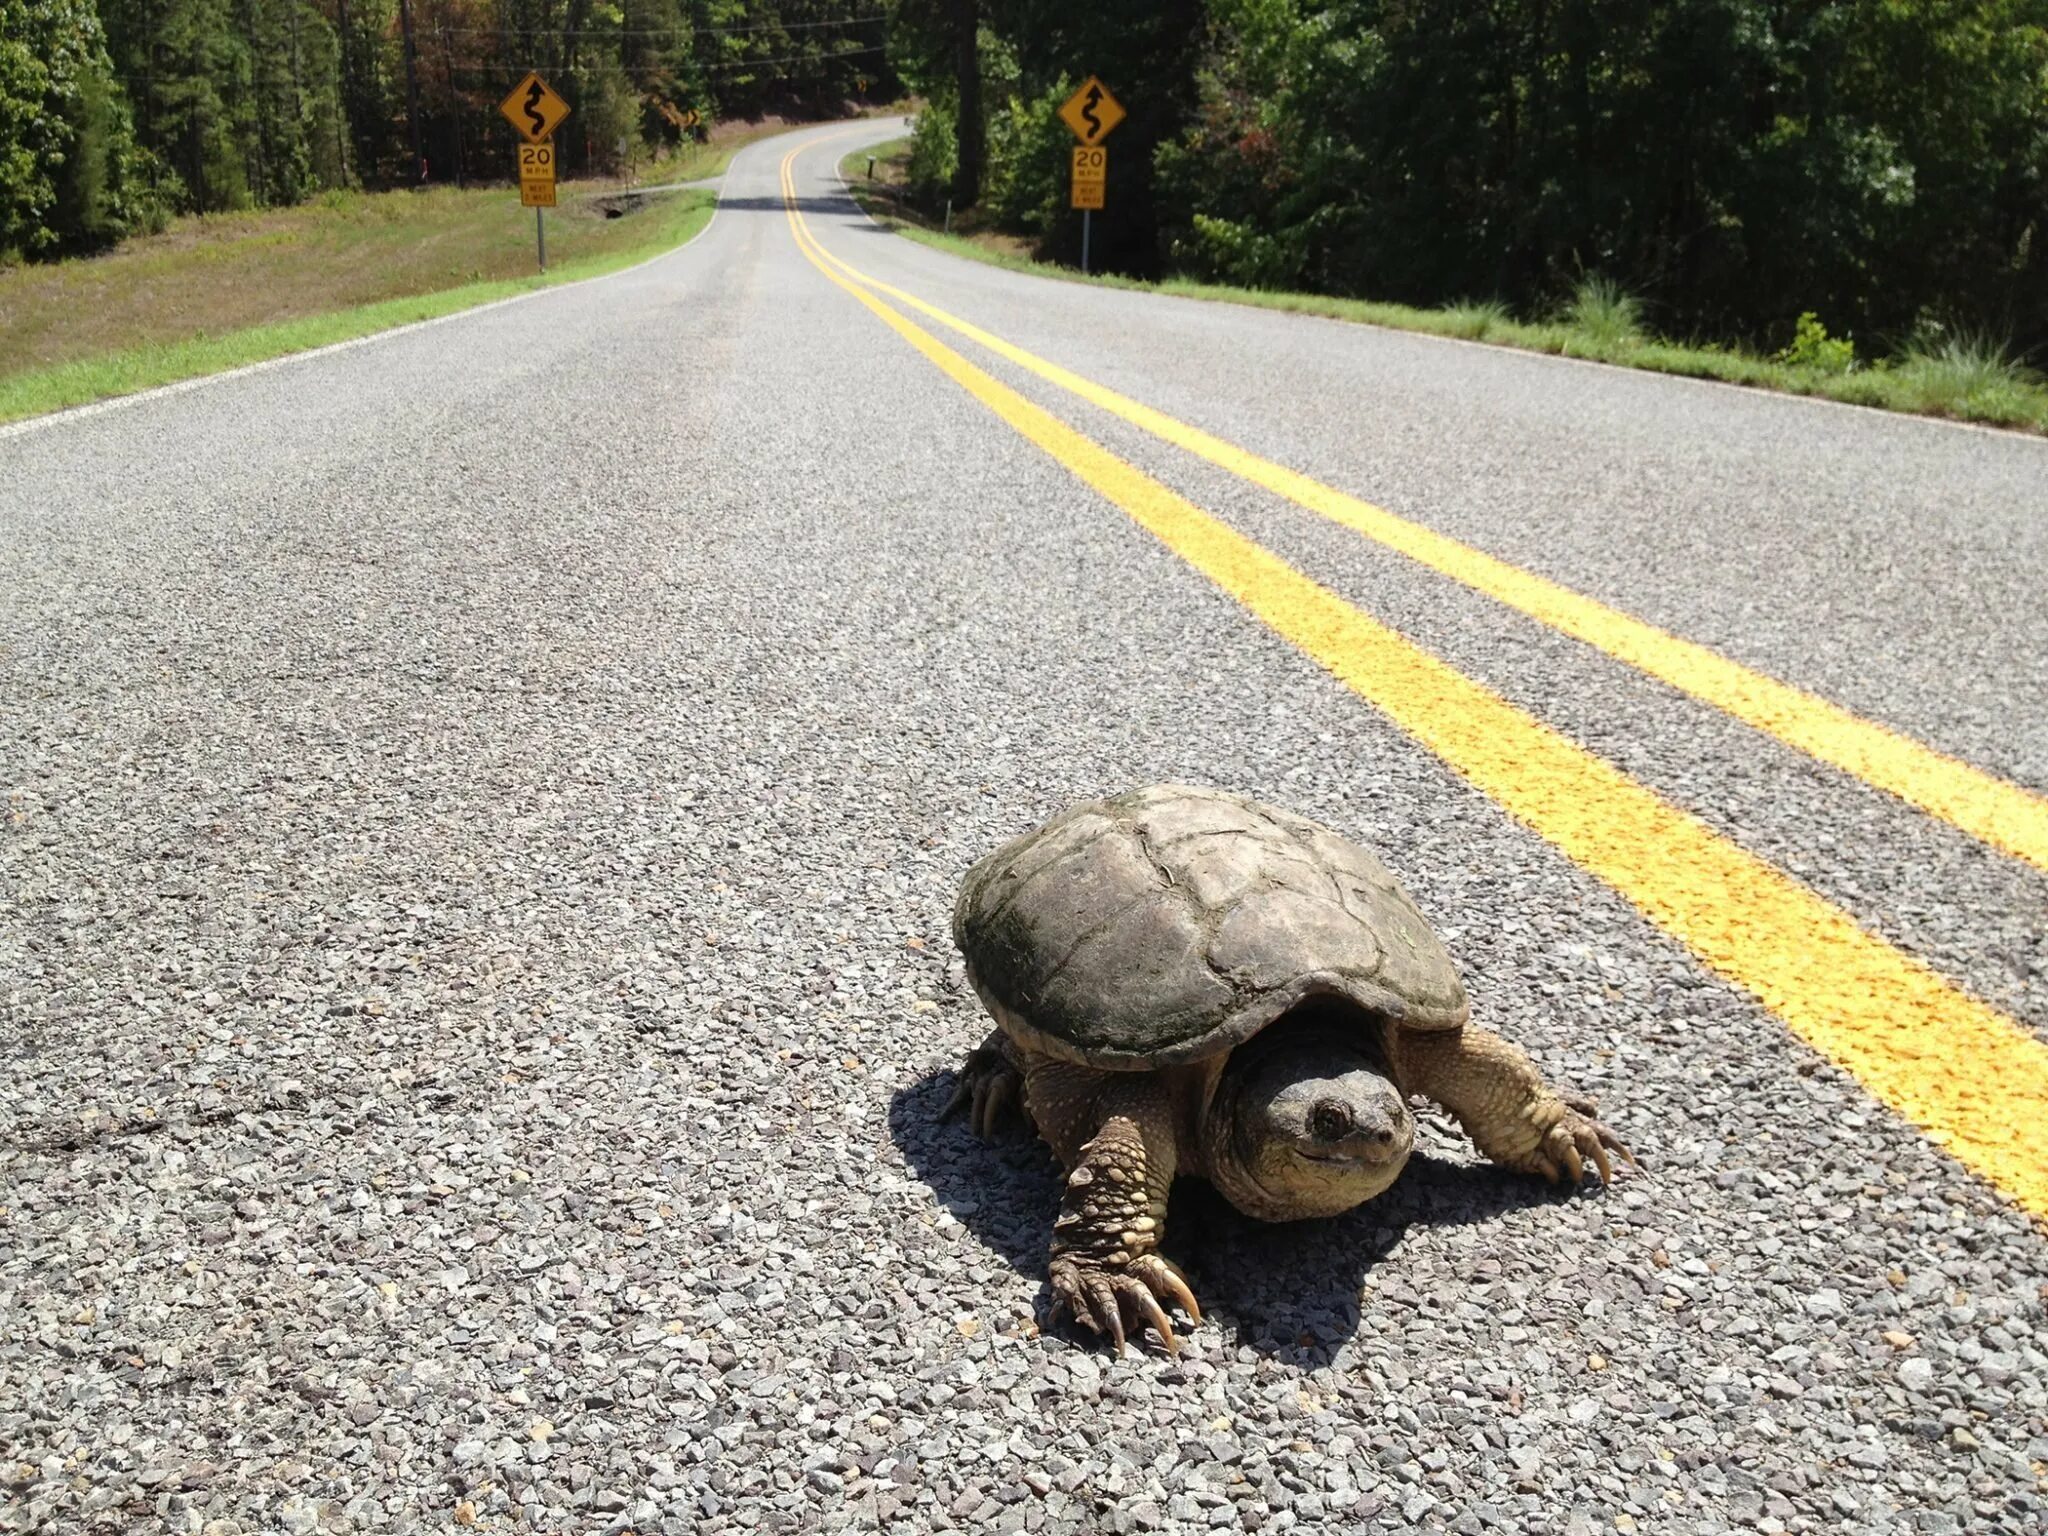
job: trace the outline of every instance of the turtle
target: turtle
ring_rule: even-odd
[[[943,1119],[967,1110],[978,1135],[1034,1130],[1066,1172],[1048,1265],[1053,1307],[1124,1350],[1127,1324],[1178,1353],[1170,1306],[1198,1325],[1202,1312],[1182,1272],[1160,1252],[1169,1188],[1178,1174],[1204,1178],[1247,1217],[1274,1222],[1336,1215],[1380,1194],[1398,1177],[1415,1143],[1411,1094],[1442,1104],[1493,1163],[1578,1187],[1593,1170],[1603,1186],[1636,1158],[1583,1097],[1551,1087],[1521,1047],[1470,1023],[1467,993],[1449,953],[1387,866],[1366,848],[1305,817],[1222,790],[1163,783],[1076,805],[982,858],[963,879],[952,928],[971,985],[997,1026],[968,1056]]]

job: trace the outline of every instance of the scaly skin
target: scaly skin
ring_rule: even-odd
[[[1611,1151],[1635,1167],[1635,1158],[1612,1131],[1591,1117],[1592,1101],[1561,1096],[1546,1083],[1522,1048],[1492,1033],[1469,1025],[1461,1030],[1436,1032],[1390,1029],[1386,1032],[1389,1064],[1403,1091],[1424,1095],[1449,1109],[1483,1154],[1493,1162],[1557,1182],[1579,1183],[1590,1161],[1604,1184],[1612,1180]]]
[[[1128,1322],[1140,1331],[1149,1324],[1169,1352],[1178,1353],[1178,1340],[1162,1303],[1180,1306],[1193,1322],[1200,1322],[1200,1309],[1180,1272],[1157,1251],[1165,1220],[1168,1194],[1178,1162],[1174,1113],[1161,1075],[1153,1073],[1106,1073],[1037,1056],[1026,1057],[1026,1096],[1033,1119],[1069,1173],[1051,1243],[1050,1278],[1056,1310],[1067,1310],[1079,1322],[1124,1347]]]
[[[1306,1184],[1303,1210],[1289,1210],[1275,1193],[1285,1185],[1244,1185],[1247,1172],[1219,1154],[1231,1134],[1226,1096],[1206,1121],[1189,1097],[1191,1079],[1173,1072],[1109,1072],[1065,1062],[1023,1048],[998,1028],[968,1057],[945,1116],[970,1107],[975,1132],[991,1140],[1019,1121],[1040,1133],[1068,1174],[1051,1246],[1050,1278],[1056,1307],[1123,1348],[1128,1333],[1152,1327],[1171,1353],[1179,1346],[1165,1307],[1176,1304],[1197,1324],[1200,1310],[1181,1273],[1159,1253],[1169,1189],[1178,1168],[1206,1174],[1232,1202],[1263,1220],[1329,1213],[1328,1188]],[[1610,1153],[1635,1161],[1613,1132],[1591,1118],[1592,1102],[1555,1093],[1520,1048],[1489,1032],[1468,1027],[1444,1032],[1386,1030],[1387,1066],[1402,1092],[1422,1094],[1448,1107],[1484,1154],[1498,1164],[1558,1181],[1578,1182],[1591,1162],[1605,1183],[1612,1176]]]
[[[1012,1114],[1038,1130],[1069,1174],[1051,1245],[1050,1280],[1056,1306],[1123,1349],[1127,1332],[1151,1326],[1169,1352],[1178,1352],[1178,1339],[1162,1303],[1180,1306],[1194,1322],[1200,1322],[1200,1307],[1177,1269],[1157,1252],[1170,1187],[1179,1161],[1174,1111],[1163,1080],[1157,1073],[1104,1073],[1024,1051],[999,1029],[968,1057],[942,1119],[968,1108],[976,1134],[990,1140],[1008,1131]]]

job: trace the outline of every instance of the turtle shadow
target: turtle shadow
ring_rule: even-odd
[[[1277,1224],[1259,1222],[1241,1214],[1204,1181],[1180,1180],[1169,1198],[1166,1251],[1180,1263],[1206,1310],[1231,1331],[1234,1343],[1307,1369],[1330,1364],[1361,1327],[1364,1280],[1411,1229],[1460,1226],[1486,1221],[1526,1207],[1565,1202],[1570,1194],[1490,1165],[1457,1161],[1419,1144],[1395,1186],[1369,1203],[1334,1218]],[[1047,1149],[1033,1138],[993,1145],[976,1137],[964,1118],[938,1119],[958,1080],[957,1072],[942,1069],[896,1091],[890,1104],[890,1134],[910,1169],[982,1244],[1021,1274],[1041,1280],[1034,1307],[1042,1323],[1050,1314],[1046,1258],[1063,1181]],[[1422,1141],[1454,1145],[1454,1136],[1430,1126],[1425,1114]]]

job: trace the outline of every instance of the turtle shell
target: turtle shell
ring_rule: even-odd
[[[1028,1047],[1104,1069],[1139,1069],[1187,1063],[1227,1052],[1311,995],[1340,995],[1386,1021],[1416,1030],[1454,1030],[1469,1017],[1466,993],[1450,957],[1406,892],[1373,854],[1319,824],[1234,794],[1164,784],[1077,806],[978,861],[966,877],[954,914],[954,935],[976,990],[1002,1026]]]

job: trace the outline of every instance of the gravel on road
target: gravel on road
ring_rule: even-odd
[[[1,444],[0,782],[0,1528],[28,1531],[1366,1531],[2011,1533],[2048,1528],[2048,1240],[1859,1088],[991,417],[801,260],[779,207],[782,143],[740,153],[708,234],[663,262],[430,330],[52,426]],[[1573,1197],[1485,1168],[1442,1120],[1390,1195],[1338,1221],[1260,1228],[1196,1188],[1177,1193],[1169,1244],[1212,1314],[1177,1359],[1108,1356],[1045,1326],[1044,1254],[1059,1185],[1047,1158],[936,1123],[961,1055],[987,1031],[947,936],[958,877],[978,855],[1075,799],[1154,779],[1214,783],[1301,810],[1377,847],[1444,934],[1483,1018],[1600,1101],[1651,1174]],[[1883,861],[1837,845],[1872,827],[1908,862],[1929,846],[1843,783],[1802,783],[1788,816],[1758,787],[1786,766],[1645,683],[1556,653],[1427,576],[1335,549],[1265,505],[1256,531],[1489,681],[1588,729],[1596,714],[1695,742],[1686,803],[1721,803],[1838,900]],[[2040,955],[2024,888],[1960,855],[1884,890],[1976,986],[2000,943]],[[799,163],[812,219],[835,245],[1014,304],[1015,275],[962,268],[871,231],[836,195],[837,129]],[[1898,719],[1951,751],[1975,747],[1859,607],[1842,654],[1899,683]],[[1692,405],[1641,450],[1654,477],[1691,455],[1734,497],[1759,465],[1726,449],[1713,408]],[[1131,357],[1172,356],[1187,307],[1048,284],[1039,308],[1114,305]],[[2037,687],[1985,640],[1956,687],[1977,703]],[[1541,361],[1458,349],[1474,391],[1513,387]],[[1349,330],[1313,345],[1378,368],[1411,340]],[[1532,515],[1568,521],[1549,465],[1530,469]],[[1668,570],[1643,587],[1681,630],[1683,584]],[[1244,318],[1280,350],[1315,321]],[[2039,1030],[2037,977],[2002,999]],[[1399,476],[1425,478],[1428,454],[1403,432]]]

